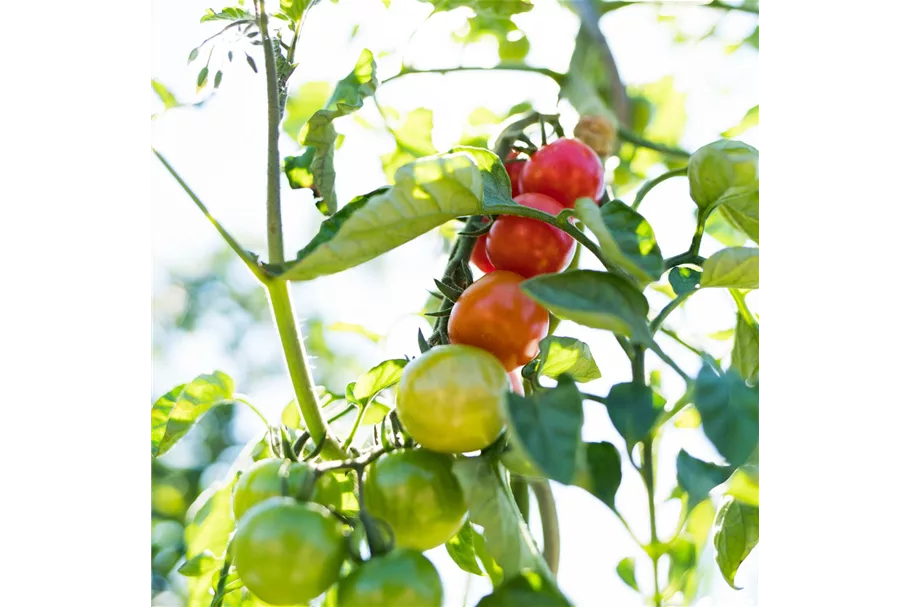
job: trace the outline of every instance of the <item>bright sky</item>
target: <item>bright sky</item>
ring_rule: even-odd
[[[601,22],[627,84],[644,84],[672,74],[676,89],[687,94],[688,128],[680,145],[691,150],[718,138],[720,132],[737,124],[747,109],[758,103],[758,53],[748,48],[728,55],[723,48],[750,34],[756,17],[702,8],[675,8],[680,29],[697,36],[716,23],[716,38],[696,45],[673,44],[673,25],[656,21],[654,6],[617,9]],[[201,110],[174,110],[153,122],[153,145],[164,154],[228,230],[250,249],[265,251],[265,202],[266,100],[263,79],[236,60],[226,71],[220,90]],[[464,24],[467,10],[434,16],[411,38],[431,8],[415,0],[393,0],[388,11],[380,0],[342,0],[338,5],[325,1],[310,12],[297,53],[301,64],[290,81],[290,91],[310,80],[335,81],[349,73],[363,47],[376,54],[381,78],[394,74],[401,59],[419,68],[496,64],[496,43],[463,49],[451,41],[448,33]],[[389,336],[382,349],[361,351],[364,370],[387,358],[417,354],[415,334],[427,322],[405,314],[420,309],[444,262],[438,236],[432,232],[356,269],[294,287],[299,316],[356,323]],[[582,490],[555,485],[562,537],[560,586],[577,607],[600,605],[638,605],[638,598],[614,574],[615,564],[628,555],[637,557],[637,579],[647,588],[651,566],[607,507]],[[548,79],[534,74],[468,74],[409,76],[379,89],[378,99],[402,112],[422,106],[434,110],[434,144],[443,151],[457,140],[469,112],[480,104],[497,112],[528,99],[541,111],[553,111],[558,88]],[[167,270],[197,268],[200,258],[224,245],[206,220],[153,156],[152,163],[154,297],[166,290]],[[187,53],[220,26],[198,23],[208,4],[205,0],[174,0],[154,3],[151,76],[167,85],[181,101],[194,101],[196,74],[202,65],[186,66]],[[347,139],[336,155],[339,203],[386,183],[379,157],[395,147],[388,134],[368,130],[349,117],[335,123]],[[532,43],[527,62],[561,71],[568,65],[579,20],[554,0],[540,0],[533,11],[515,18]],[[153,369],[156,394],[207,370],[233,368],[215,324],[178,343]],[[642,208],[667,256],[685,250],[695,222],[685,179],[674,179],[652,191]],[[672,315],[668,325],[688,336],[705,335],[734,326],[734,305],[724,290],[706,290]],[[759,548],[745,562],[736,580],[746,590],[732,592],[716,572],[712,547],[705,551],[702,566],[708,573],[699,607],[757,605]],[[605,377],[585,385],[588,392],[606,394],[611,384],[629,380],[629,363],[609,335],[564,322],[558,332],[588,342]],[[322,218],[313,207],[309,193],[287,189],[282,193],[288,257],[310,240]],[[706,460],[718,457],[699,430],[673,430],[661,440],[657,494],[666,496],[674,485],[674,458],[681,447]],[[616,501],[640,539],[648,534],[646,494],[633,469],[628,466]],[[285,376],[240,388],[254,399],[268,417],[276,419],[291,393]],[[462,605],[466,577],[441,549],[428,553],[444,577],[447,607]],[[584,439],[623,443],[611,426],[602,406],[588,403]],[[676,524],[677,502],[659,508],[659,535],[668,536]],[[245,411],[238,413],[238,438],[252,438],[261,423]],[[690,374],[698,371],[698,360],[671,342],[666,348]],[[683,386],[668,370],[661,375],[670,399],[679,394]],[[703,340],[702,346],[717,357],[728,354],[730,343]],[[489,590],[478,577],[469,590],[471,606]],[[263,333],[256,344],[266,351],[279,348],[277,336]],[[759,127],[743,133],[739,138],[759,148]],[[368,100],[362,115],[377,124],[375,106]],[[715,240],[705,238],[703,256],[722,247]],[[747,297],[752,311],[760,313],[758,292]],[[296,151],[296,143],[285,138],[281,155]],[[561,105],[570,128],[576,116]],[[660,368],[657,359],[647,359],[648,370]],[[663,305],[664,297],[654,293],[653,305]],[[356,22],[362,23],[353,39],[350,35]]]

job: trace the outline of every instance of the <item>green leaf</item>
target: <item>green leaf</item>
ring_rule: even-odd
[[[502,204],[516,204],[512,199],[510,178],[503,164],[494,152],[486,149],[467,146],[458,146],[449,152],[456,153],[461,152],[469,154],[474,160],[481,171],[483,186],[483,202],[485,207]]]
[[[223,74],[220,70],[216,72],[214,80],[214,88],[219,88],[222,80]]]
[[[642,136],[650,141],[672,146],[678,145],[687,125],[687,94],[677,91],[673,76],[666,76],[654,82],[638,86],[627,87],[632,96],[643,98],[653,110]],[[662,161],[669,169],[678,168],[677,162],[656,151],[643,148],[636,148],[630,163],[631,172],[644,175],[654,165]]]
[[[726,138],[736,137],[759,124],[759,105],[756,105],[748,110],[738,125],[723,132],[721,135]]]
[[[743,232],[726,219],[726,207],[722,205],[718,212],[710,214],[705,224],[705,232],[724,246],[731,247],[741,246],[746,242],[747,238]]]
[[[758,189],[743,196],[733,197],[724,200],[718,209],[721,215],[734,226],[749,236],[754,242],[759,243],[759,194]]]
[[[295,23],[299,22],[303,14],[310,2],[310,0],[281,0],[280,4],[282,13],[290,18]]]
[[[330,83],[325,81],[314,81],[303,84],[295,93],[288,96],[286,103],[285,116],[282,126],[284,131],[291,137],[296,138],[303,127],[314,114],[325,106],[332,93],[332,87]]]
[[[759,424],[759,386],[748,386],[736,371],[729,371],[719,376],[708,366],[704,366],[697,377],[694,393],[694,403],[701,416],[705,433],[722,456],[735,468],[745,463],[758,445]]]
[[[354,386],[353,393],[356,401],[362,405],[370,401],[381,391],[398,383],[401,377],[402,372],[408,361],[404,359],[392,359],[380,363],[358,378]]]
[[[574,338],[551,335],[543,339],[539,344],[540,354],[536,374],[556,379],[563,374],[568,374],[577,382],[583,383],[601,378],[601,373],[595,361],[587,344]]]
[[[213,9],[209,8],[200,20],[201,23],[220,20],[230,21],[247,20],[253,20],[254,15],[245,10],[234,7],[226,7],[221,11],[216,13]]]
[[[199,47],[192,49],[188,57],[187,64],[192,63],[198,57],[199,53]]]
[[[208,550],[204,550],[188,560],[178,568],[178,573],[187,577],[196,577],[209,572],[218,567],[218,560],[214,554]]]
[[[560,318],[590,327],[604,329],[630,337],[638,343],[650,344],[652,341],[647,322],[648,304],[644,296],[621,277],[603,272],[588,270],[573,270],[562,273],[541,275],[523,282],[522,289],[532,298]]]
[[[254,60],[249,54],[245,53],[247,63],[255,73],[259,73],[257,68]]]
[[[336,273],[363,263],[457,217],[478,214],[481,209],[482,187],[481,173],[468,154],[458,153],[422,159],[398,170],[395,186],[357,198],[323,223],[317,235],[298,255],[297,259],[281,275],[282,279],[307,280]]]
[[[731,477],[726,493],[735,499],[747,505],[759,507],[759,483],[758,466],[747,464],[741,468],[737,469]]]
[[[495,589],[491,594],[484,597],[477,603],[476,607],[518,607],[522,606],[545,607],[573,607],[566,597],[549,580],[534,572],[526,571],[510,579]]]
[[[581,431],[583,420],[582,398],[573,380],[568,376],[561,376],[556,388],[539,390],[529,397],[523,397],[511,392],[508,395],[508,412],[510,437],[520,443],[522,449],[547,477],[564,484],[572,484],[576,474],[576,455],[581,439]]]
[[[739,589],[734,583],[735,577],[739,567],[758,543],[759,539],[759,507],[750,506],[737,501],[729,497],[721,504],[716,517],[714,527],[714,543],[716,550],[716,561],[725,579],[732,588]]]
[[[546,564],[535,546],[533,539],[498,469],[489,460],[479,457],[456,460],[453,469],[466,496],[471,522],[482,527],[487,549],[490,555],[502,569],[504,577],[508,579],[527,568],[544,575],[550,575]]]
[[[208,75],[208,66],[204,66],[199,72],[197,78],[197,93],[205,87],[207,83]]]
[[[621,580],[634,590],[639,592],[639,588],[635,576],[635,559],[632,557],[626,557],[619,562],[616,568],[616,571]]]
[[[735,329],[733,350],[731,357],[731,367],[749,382],[753,382],[758,376],[759,368],[759,325],[751,319],[746,318],[738,312]]]
[[[473,538],[475,550],[485,572],[490,579],[493,586],[496,587],[503,582],[503,570],[488,552],[485,537],[472,527]]]
[[[680,486],[688,495],[687,507],[690,511],[708,497],[711,490],[723,483],[731,476],[732,468],[725,466],[721,466],[700,460],[688,454],[684,449],[678,453],[676,465],[677,469],[677,481]]]
[[[658,418],[663,411],[663,407],[666,401],[656,392],[649,387],[638,383],[629,382],[615,384],[608,395],[606,401],[606,408],[612,423],[627,443],[627,452],[631,453],[634,445],[647,439]]]
[[[462,570],[480,576],[484,574],[478,564],[474,546],[474,533],[470,522],[466,522],[458,533],[445,543],[445,547],[447,552],[452,559]]]
[[[596,443],[584,443],[587,466],[584,475],[573,484],[589,492],[615,511],[615,497],[621,482],[622,476],[620,454],[616,447],[608,442],[600,442]]]
[[[308,147],[301,155],[285,158],[285,171],[292,188],[310,187],[314,192],[314,196],[321,198],[328,214],[334,214],[338,207],[335,189],[334,155],[337,133],[332,123],[336,118],[350,114],[361,108],[365,98],[374,95],[377,86],[376,67],[372,52],[365,49],[361,54],[352,72],[338,83],[325,108],[315,112],[298,134],[300,144]]]
[[[728,247],[717,252],[707,259],[703,265],[701,284],[702,288],[715,287],[750,289],[759,289],[759,248],[743,247]]]
[[[699,283],[701,276],[699,271],[689,268],[679,266],[673,268],[669,273],[669,281],[676,295],[680,296],[695,290]]]
[[[396,171],[401,167],[419,158],[433,155],[437,153],[431,138],[433,127],[433,115],[431,110],[424,108],[418,108],[407,114],[402,124],[389,128],[396,142],[396,149],[391,152],[381,156],[382,167],[389,181],[393,182]]]
[[[151,84],[152,88],[156,93],[164,105],[166,110],[180,105],[173,93],[159,81],[152,79]]]
[[[374,400],[369,406],[361,422],[364,427],[381,423],[382,421],[391,409],[387,406]]]
[[[219,567],[223,561],[230,536],[235,526],[232,510],[232,492],[237,477],[233,476],[229,482],[215,485],[204,491],[188,509],[188,521],[184,531],[187,561],[191,561],[198,555],[206,553],[214,555],[217,560],[213,569],[209,572],[187,580],[187,588],[189,597],[188,605],[208,605],[211,600],[210,590],[219,573]]]
[[[203,374],[184,386],[180,393],[176,393],[179,387],[172,390],[157,400],[152,409],[152,457],[158,457],[165,453],[184,436],[209,409],[217,404],[230,403],[234,390],[234,381],[221,371],[215,371],[211,374]]]
[[[597,237],[604,255],[611,262],[632,276],[642,288],[652,282],[659,280],[664,271],[664,260],[652,229],[646,220],[629,206],[617,200],[606,203],[601,209],[589,198],[577,199],[575,207],[577,216]]]

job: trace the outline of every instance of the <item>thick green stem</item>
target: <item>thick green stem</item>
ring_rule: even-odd
[[[300,412],[308,430],[317,444],[326,437],[321,453],[333,459],[345,458],[345,452],[331,433],[321,413],[319,401],[314,389],[314,383],[293,307],[287,282],[279,280],[269,280],[266,285],[273,312],[275,322],[280,336],[285,358]]]
[[[698,255],[694,255],[688,251],[687,252],[673,256],[665,260],[665,269],[667,270],[680,265],[687,264],[703,265],[706,259]]]
[[[278,146],[280,133],[279,127],[281,112],[279,100],[278,83],[273,44],[268,32],[268,16],[265,10],[263,0],[257,0],[256,5],[258,9],[259,25],[263,45],[267,85],[268,119],[267,211],[268,254],[270,264],[282,264],[284,260],[284,253],[280,193],[281,172]]]
[[[683,168],[676,169],[666,172],[652,180],[646,182],[637,193],[632,206],[631,204],[632,209],[637,210],[641,204],[645,196],[656,186],[664,181],[674,177],[687,175],[687,167],[681,167]]]
[[[650,330],[653,335],[655,334],[670,314],[672,312],[692,295],[697,290],[691,290],[693,291],[684,292],[666,305],[659,313],[657,317],[650,323]]]
[[[688,253],[692,256],[698,256],[702,238],[704,233],[706,222],[709,214],[701,210],[700,211],[697,216],[697,223],[695,231]]]
[[[529,519],[530,497],[528,484],[526,480],[513,474],[510,478],[510,488],[517,506],[526,524],[529,524]]]
[[[661,607],[662,601],[659,579],[658,564],[659,557],[654,549],[659,543],[657,532],[654,479],[655,473],[653,452],[654,448],[653,439],[649,438],[643,443],[643,463],[641,471],[648,495],[650,524],[650,539],[652,550],[648,551],[653,565],[654,599],[655,607]]]
[[[554,496],[547,480],[533,481],[530,485],[535,495],[541,520],[544,539],[543,554],[544,559],[552,573],[556,576],[558,572],[560,553],[560,538],[559,527]]]

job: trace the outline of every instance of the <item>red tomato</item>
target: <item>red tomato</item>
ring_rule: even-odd
[[[562,272],[572,260],[576,242],[570,235],[549,224],[533,219],[514,216],[501,216],[494,222],[486,241],[486,250],[489,261],[497,270],[508,270],[529,278],[542,274]],[[564,208],[555,200],[542,194],[529,193],[516,196],[515,201],[521,205],[556,215]]]
[[[604,166],[597,153],[584,143],[575,139],[561,138],[539,149],[525,165],[520,177],[519,188],[522,193],[541,193],[553,198],[566,208],[574,208],[576,198],[589,197],[597,202],[604,193]]]
[[[508,375],[511,386],[512,392],[521,396],[524,396],[524,386],[523,379],[521,375],[521,369],[512,370]]]
[[[512,197],[514,198],[519,195],[519,179],[527,160],[516,160],[518,157],[518,153],[512,150],[507,156],[506,161],[504,165],[510,178],[512,190]]]
[[[480,270],[485,273],[489,273],[495,269],[488,256],[486,248],[488,238],[488,234],[484,234],[477,239],[471,254],[471,262]]]
[[[470,345],[483,349],[495,355],[503,364],[508,372],[527,363],[537,355],[540,340],[548,334],[549,316],[546,310],[520,290],[519,286],[525,278],[510,271],[495,270],[475,282],[464,291],[452,309],[448,324],[450,343]]]

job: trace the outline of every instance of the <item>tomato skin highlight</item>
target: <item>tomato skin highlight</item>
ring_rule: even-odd
[[[339,582],[337,607],[443,607],[443,589],[440,577],[435,567],[427,558],[417,551],[396,549],[389,553],[378,557],[373,557]]]
[[[487,255],[490,262],[496,269],[514,272],[526,278],[530,278],[542,274],[562,272],[571,262],[575,248],[575,240],[568,234],[549,224],[530,218],[504,215],[499,217],[492,226],[486,241]],[[514,201],[523,206],[536,209],[557,216],[563,209],[559,202],[543,194],[527,193],[516,197]]]
[[[459,531],[467,518],[467,505],[460,485],[452,470],[453,456],[422,449],[406,449],[386,454],[366,467],[364,483],[364,507],[369,514],[387,523],[392,530],[396,547],[424,551],[443,544]]]
[[[272,497],[278,497],[282,495],[282,483],[281,470],[283,465],[287,466],[287,483],[289,495],[295,495],[299,487],[314,474],[313,470],[306,464],[286,462],[280,459],[265,459],[257,462],[242,473],[233,490],[232,504],[235,520],[240,520],[243,515],[254,506]]]
[[[302,504],[289,497],[273,497],[252,507],[239,521],[233,543],[234,561],[240,578],[248,589],[261,600],[274,605],[289,605],[306,603],[323,593],[338,580],[341,567],[347,555],[347,548],[340,523],[324,507],[314,504]]]
[[[546,337],[549,325],[549,316],[546,310],[520,290],[520,285],[525,279],[517,273],[501,270],[497,270],[484,276],[466,289],[452,308],[448,324],[448,335],[451,343],[469,345],[488,351],[499,359],[508,372],[527,363],[537,355],[540,340]]]
[[[603,195],[605,188],[603,163],[597,153],[584,143],[575,139],[561,138],[539,149],[524,166],[519,183],[520,193],[541,193],[556,199],[564,208],[574,208],[577,198],[588,197],[597,202]]]
[[[507,156],[504,166],[510,178],[511,183],[512,197],[514,198],[520,194],[519,183],[520,177],[527,162],[527,160],[518,160],[518,153],[512,150]]]
[[[472,250],[471,261],[480,271],[486,274],[494,270],[495,268],[491,262],[488,255],[487,250],[488,234],[482,234],[476,241],[473,250]]]
[[[396,411],[407,433],[428,450],[450,454],[474,451],[487,447],[497,439],[505,427],[504,407],[508,383],[507,375],[500,362],[495,356],[481,349],[465,345],[441,345],[433,348],[408,363],[403,372],[398,388]]]

